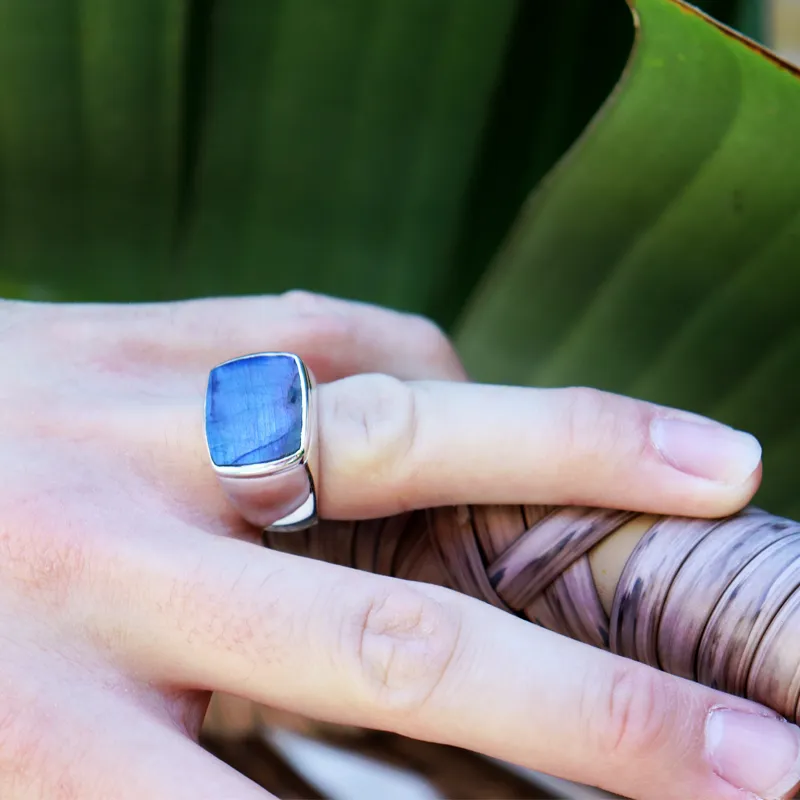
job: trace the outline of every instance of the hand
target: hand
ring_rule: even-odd
[[[0,687],[0,796],[7,798],[182,798],[256,800],[266,793],[200,749],[196,739],[212,689],[326,720],[390,730],[472,749],[638,798],[742,800],[741,786],[763,797],[778,797],[796,782],[797,730],[762,708],[565,639],[464,596],[432,586],[398,581],[268,551],[225,501],[209,466],[203,436],[203,396],[209,368],[229,358],[265,349],[297,351],[321,380],[319,501],[322,516],[344,518],[384,515],[414,507],[460,502],[575,503],[710,516],[731,513],[750,500],[760,478],[759,449],[753,438],[655,406],[585,389],[537,390],[469,385],[448,341],[427,321],[371,307],[300,294],[277,297],[134,306],[65,306],[7,303],[0,307],[3,447],[0,453]]]

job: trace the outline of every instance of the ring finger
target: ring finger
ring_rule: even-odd
[[[381,517],[414,508],[463,503],[529,503],[600,506],[664,514],[722,516],[740,509],[752,496],[760,480],[760,446],[752,436],[696,416],[608,393],[584,389],[542,390],[448,382],[403,382],[385,375],[360,375],[320,386],[317,390],[319,463],[317,479],[318,502],[322,517],[345,519]],[[204,431],[199,397],[175,426],[184,432],[176,450],[195,454],[191,464],[175,472],[174,480],[190,484],[196,498],[215,498],[212,515],[227,506],[217,485],[205,452],[199,453]]]

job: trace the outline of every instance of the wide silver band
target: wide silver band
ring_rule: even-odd
[[[211,461],[221,487],[231,502],[248,522],[265,530],[291,532],[305,529],[317,523],[316,479],[318,462],[317,447],[317,416],[315,382],[313,375],[299,357],[290,353],[259,353],[226,362],[220,368],[241,360],[268,357],[292,358],[296,365],[300,379],[300,403],[302,418],[299,447],[295,452],[273,460],[247,465],[219,465]],[[206,411],[208,427],[208,398]]]

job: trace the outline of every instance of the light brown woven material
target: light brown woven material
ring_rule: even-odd
[[[626,512],[588,508],[498,507],[461,506],[434,509],[385,519],[360,522],[325,522],[303,534],[271,534],[266,542],[270,547],[387,575],[446,585],[571,637],[679,675],[763,703],[792,720],[797,720],[800,695],[800,524],[751,508],[722,521],[647,517]]]

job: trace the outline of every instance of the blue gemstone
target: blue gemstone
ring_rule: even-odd
[[[300,449],[303,418],[300,367],[293,358],[283,355],[256,355],[217,366],[210,374],[206,400],[206,433],[212,461],[216,466],[242,466],[266,463],[293,455]]]

